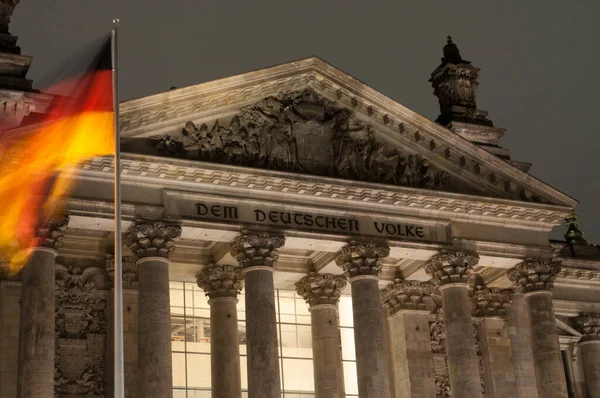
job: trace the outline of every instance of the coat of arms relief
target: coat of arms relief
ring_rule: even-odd
[[[55,397],[105,397],[106,375],[107,322],[105,311],[107,304],[96,284],[78,266],[68,266],[65,272],[57,273],[55,296],[56,306]]]
[[[170,135],[155,136],[148,140],[150,152],[157,155],[278,170],[429,189],[450,188],[453,183],[448,174],[435,168],[427,158],[378,141],[375,132],[371,126],[357,119],[349,109],[338,107],[336,103],[323,97],[310,88],[299,91],[289,91],[265,98],[257,103],[242,108],[239,113],[233,116],[225,128],[218,119],[212,126],[188,121],[180,132]]]

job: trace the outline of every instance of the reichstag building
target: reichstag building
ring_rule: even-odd
[[[600,398],[600,248],[588,243],[577,225],[576,200],[528,174],[529,163],[515,159],[498,143],[504,133],[475,102],[479,68],[464,59],[449,37],[439,66],[433,65],[430,81],[441,112],[433,122],[316,57],[305,59],[122,103],[120,124],[122,139],[124,327],[126,396],[148,398],[338,398],[441,397]],[[0,285],[0,397],[113,397],[112,281],[114,277],[113,157],[87,159],[76,171],[78,184],[63,217],[53,222],[48,236],[19,275],[4,273]],[[25,76],[32,59],[22,54],[8,31],[6,14],[0,27],[0,99],[17,132],[28,133],[20,123],[32,113],[44,113],[52,99],[34,90]],[[549,231],[564,224],[565,241],[549,240]]]

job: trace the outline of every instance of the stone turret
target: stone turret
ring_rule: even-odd
[[[10,34],[9,29],[10,19],[19,0],[0,0],[0,122],[0,134],[4,130],[16,127],[20,125],[24,117],[32,113],[42,113],[46,111],[51,101],[51,96],[41,94],[32,88],[32,81],[26,78],[33,57],[21,55],[21,50],[17,45],[17,37]]]
[[[478,86],[478,76],[480,69],[473,66],[471,62],[463,59],[457,46],[449,35],[447,42],[443,49],[443,56],[440,64],[431,75],[430,81],[434,90],[434,95],[439,98],[440,114],[436,121],[462,137],[524,171],[528,171],[532,164],[510,160],[510,150],[499,146],[499,139],[505,134],[505,129],[494,127],[493,122],[487,118],[488,112],[477,108],[476,99],[476,90]]]

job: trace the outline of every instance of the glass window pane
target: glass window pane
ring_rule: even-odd
[[[350,296],[341,296],[339,303],[339,316],[340,326],[353,327],[353,318],[352,305],[352,301]]]
[[[354,330],[350,328],[341,328],[340,331],[342,350],[342,360],[356,360],[355,348],[354,341]]]
[[[206,354],[187,354],[187,374],[188,388],[195,387],[201,387],[210,388],[211,382],[210,355]]]
[[[293,359],[283,358],[283,385],[286,397],[288,396],[287,392],[300,393],[307,392],[305,393],[310,393],[314,392],[314,377],[312,360],[298,359]]]
[[[344,361],[343,364],[345,392],[347,396],[351,394],[357,395],[358,393],[357,377],[356,368],[356,362]]]
[[[172,366],[173,372],[173,384],[174,388],[179,388],[186,389],[186,379],[185,358],[185,354],[181,353],[173,353],[172,356],[173,368]]]

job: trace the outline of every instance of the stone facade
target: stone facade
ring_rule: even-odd
[[[441,63],[430,79],[441,108],[437,122],[430,121],[320,60],[312,58],[121,104],[124,253],[123,259],[125,396],[130,397],[167,397],[173,393],[171,338],[170,282],[196,281],[210,301],[212,395],[221,398],[239,398],[243,392],[237,316],[238,293],[245,292],[248,397],[277,398],[281,396],[280,362],[275,302],[275,290],[296,290],[310,308],[315,396],[333,398],[350,395],[343,380],[355,377],[360,398],[417,397],[566,397],[569,389],[579,398],[599,396],[599,249],[586,241],[572,212],[576,201],[526,174],[529,164],[513,161],[497,141],[503,134],[475,104],[479,70],[461,57],[456,44],[449,39]],[[0,397],[111,397],[113,386],[113,298],[112,202],[105,183],[112,178],[111,158],[97,158],[84,161],[66,215],[40,231],[40,241],[22,272],[9,274],[7,264],[0,264]],[[351,294],[357,374],[344,373],[340,348],[339,298]],[[16,127],[27,112],[44,109],[45,96],[28,91],[23,69],[21,64],[19,101],[1,103]],[[0,0],[0,58],[17,52],[16,39],[8,34],[7,22],[17,1]],[[567,242],[550,242],[548,233],[567,217]],[[0,75],[0,85],[11,79]]]

